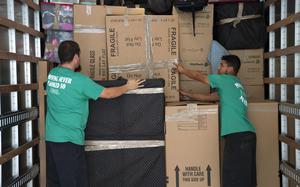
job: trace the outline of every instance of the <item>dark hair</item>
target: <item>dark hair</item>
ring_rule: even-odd
[[[78,44],[79,43],[77,43],[73,41],[67,40],[68,41],[63,41],[59,46],[58,50],[58,54],[61,64],[71,62],[76,54],[79,56],[80,52],[80,48]]]
[[[235,72],[237,75],[240,68],[241,63],[239,57],[235,55],[224,55],[222,58],[222,60],[226,61],[226,62],[229,67],[233,67],[234,72]]]

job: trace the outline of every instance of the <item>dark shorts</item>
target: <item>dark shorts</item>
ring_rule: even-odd
[[[46,182],[48,187],[88,187],[88,181],[86,163],[84,150],[84,146],[75,144],[69,142],[59,143],[46,141],[46,172],[47,178]]]
[[[251,132],[242,132],[240,133],[236,133],[224,136],[225,144],[223,156],[222,182],[222,187],[255,187],[256,185],[256,134]]]

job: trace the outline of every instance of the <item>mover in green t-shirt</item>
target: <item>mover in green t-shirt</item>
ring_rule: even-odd
[[[252,187],[256,186],[256,138],[255,129],[249,120],[247,114],[247,97],[243,86],[237,76],[240,66],[240,59],[234,55],[224,55],[218,68],[218,74],[209,75],[205,75],[198,71],[187,69],[179,64],[175,65],[179,73],[184,74],[190,78],[201,82],[205,84],[208,84],[213,88],[217,89],[217,91],[210,94],[190,93],[180,90],[181,94],[200,101],[220,101],[221,125],[221,135],[225,140],[225,145],[223,155],[222,178],[222,187]]]
[[[127,84],[119,87],[105,88],[96,83],[88,77],[74,70],[80,66],[80,47],[75,41],[63,41],[58,48],[58,55],[61,62],[60,66],[53,69],[49,72],[47,83],[47,103],[46,126],[46,160],[47,186],[76,187],[84,187],[88,186],[88,182],[85,157],[84,148],[84,128],[85,130],[88,114],[88,100],[91,99],[106,98],[106,99],[118,97],[128,91],[142,87],[143,80],[128,80]]]

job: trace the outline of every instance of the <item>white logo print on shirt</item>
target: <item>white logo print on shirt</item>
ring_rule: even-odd
[[[236,85],[234,86],[240,90],[241,97],[240,95],[239,99],[247,108],[247,100],[245,99],[245,95],[243,91],[241,91],[245,89],[243,87],[240,83],[236,83],[233,85]]]
[[[71,84],[72,83],[72,79],[68,77],[62,77],[49,74],[48,78],[48,82],[47,83],[49,87],[51,87],[50,91],[54,94],[58,95],[59,93],[58,89],[65,89],[67,84]]]

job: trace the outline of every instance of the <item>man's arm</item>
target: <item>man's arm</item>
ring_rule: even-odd
[[[206,84],[209,84],[208,76],[201,73],[201,72],[185,68],[185,67],[180,64],[175,64],[175,66],[178,72],[183,74],[187,76],[192,79],[199,81]]]
[[[217,92],[214,92],[210,94],[205,94],[195,93],[191,93],[183,91],[180,91],[181,94],[190,98],[200,101],[219,101],[219,97]]]
[[[143,87],[142,83],[146,80],[128,80],[126,85],[121,86],[117,87],[105,88],[99,96],[101,98],[109,99],[111,98],[115,98],[120,96],[127,92],[127,91],[132,90]]]

